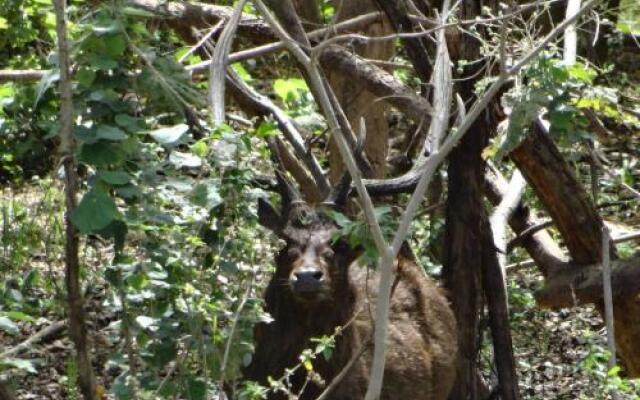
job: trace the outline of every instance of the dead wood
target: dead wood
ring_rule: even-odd
[[[7,350],[0,354],[0,359],[5,358],[12,357],[18,354],[41,341],[49,340],[56,337],[63,332],[67,325],[67,321],[57,321],[47,326],[17,345]]]

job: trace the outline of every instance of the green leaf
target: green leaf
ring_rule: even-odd
[[[174,146],[178,144],[188,130],[188,126],[185,124],[180,124],[170,127],[162,128],[149,132],[150,136],[157,142],[165,146]]]
[[[590,68],[585,65],[577,63],[568,68],[569,75],[573,78],[578,80],[584,83],[588,84],[592,84],[597,75],[596,71]]]
[[[120,220],[122,216],[117,207],[113,199],[105,193],[94,188],[85,195],[78,206],[73,211],[71,215],[71,220],[76,228],[82,233],[85,234],[96,232],[105,228],[115,220]]]
[[[8,28],[9,26],[8,22],[6,18],[0,17],[0,30],[4,30]]]
[[[107,183],[111,185],[118,186],[125,185],[130,182],[130,178],[129,174],[124,171],[118,170],[120,171],[101,171],[97,173],[98,178]]]
[[[10,319],[4,316],[0,316],[0,330],[2,330],[12,335],[18,334],[19,330],[16,324]]]
[[[128,230],[127,224],[123,221],[119,220],[114,220],[105,228],[96,232],[98,234],[103,237],[108,238],[112,238],[114,241],[114,246],[115,254],[119,255],[124,248],[125,241]]]
[[[209,148],[205,140],[200,140],[195,143],[190,148],[193,153],[199,157],[204,158],[206,157],[209,152]]]
[[[95,71],[91,69],[85,68],[81,68],[75,75],[76,78],[81,86],[88,88],[92,85],[95,79],[96,75]]]
[[[114,69],[118,67],[118,62],[112,58],[102,55],[95,54],[91,57],[90,64],[96,68],[102,70],[110,70]]]
[[[99,139],[103,139],[113,141],[120,141],[125,139],[128,137],[126,133],[120,129],[114,126],[108,125],[98,125],[96,129],[96,137]]]
[[[223,202],[218,190],[218,186],[213,182],[211,182],[207,184],[199,184],[195,186],[190,195],[190,199],[194,204],[210,210]]]
[[[186,394],[188,399],[193,400],[201,400],[205,398],[206,390],[206,385],[201,379],[197,378],[191,378],[188,382],[187,388],[187,392]]]
[[[272,121],[270,120],[266,120],[260,124],[256,130],[256,135],[261,138],[267,138],[273,136],[277,136],[278,134],[277,128],[276,124]]]
[[[117,146],[107,142],[99,141],[96,143],[88,143],[83,145],[81,149],[80,156],[81,161],[85,162],[91,165],[98,166],[104,166],[112,164],[119,164],[124,159],[124,155],[121,149]]]
[[[120,34],[115,35],[109,35],[104,38],[107,54],[113,58],[117,58],[121,56],[126,48],[127,44],[124,36]]]
[[[31,322],[35,321],[35,318],[29,315],[19,311],[9,311],[5,313],[7,314],[5,315],[14,320],[27,322]]]
[[[144,120],[137,118],[131,116],[126,114],[117,114],[114,119],[117,125],[131,133],[135,133],[139,131],[144,129],[145,125]]]
[[[274,91],[279,98],[283,101],[287,102],[300,100],[301,96],[301,92],[305,92],[309,90],[306,83],[303,79],[295,78],[289,79],[278,79],[274,81],[273,86]]]
[[[250,74],[241,63],[232,63],[231,67],[238,75],[243,81],[247,82],[251,82],[253,78],[252,78]]]

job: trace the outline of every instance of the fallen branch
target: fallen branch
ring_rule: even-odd
[[[13,357],[36,344],[49,338],[53,338],[63,332],[67,325],[67,321],[57,321],[45,327],[19,344],[1,353],[0,354],[0,359]]]
[[[37,70],[32,69],[28,70],[0,70],[0,83],[11,82],[28,82],[32,81],[39,80],[44,76],[47,71]]]
[[[506,270],[514,271],[530,267],[537,265],[536,261],[532,259],[528,259],[526,260],[510,264],[505,267]],[[640,231],[635,231],[611,239],[611,242],[615,244],[636,240],[640,239]],[[537,228],[541,227],[546,224],[550,225],[553,223],[547,222],[543,223],[532,227]],[[567,255],[566,251],[564,254]],[[525,239],[523,236],[523,240]]]
[[[597,304],[603,300],[602,264],[593,264],[588,266],[576,265],[566,269],[547,281],[547,286],[535,293],[536,300],[540,306],[552,309],[568,308],[583,304]],[[614,299],[623,299],[637,294],[640,290],[640,256],[629,259],[612,261],[611,281]]]

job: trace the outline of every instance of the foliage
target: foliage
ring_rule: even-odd
[[[485,157],[494,156],[499,159],[505,157],[525,139],[531,129],[532,124],[539,116],[548,120],[550,133],[563,148],[568,149],[574,144],[594,139],[583,111],[589,109],[624,124],[640,125],[640,121],[632,115],[622,111],[618,105],[618,90],[613,87],[596,84],[598,71],[589,65],[578,62],[572,65],[567,65],[561,60],[548,53],[543,53],[536,61],[527,66],[522,78],[503,98],[504,106],[510,113],[507,126],[495,140],[493,145],[487,148],[484,153]]]

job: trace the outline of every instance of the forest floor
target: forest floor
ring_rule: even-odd
[[[541,276],[533,269],[512,271],[509,277],[509,299],[511,307],[512,329],[522,399],[607,399],[606,386],[611,383],[628,387],[623,399],[638,399],[640,395],[640,384],[607,378],[607,355],[602,321],[593,307],[583,307],[553,312],[536,308],[533,291],[541,285]],[[0,354],[15,347],[38,332],[64,320],[63,300],[64,286],[60,228],[61,206],[56,192],[49,198],[42,195],[42,187],[34,187],[27,192],[3,194],[4,238],[13,237],[12,246],[4,244],[0,251],[0,269],[4,283],[1,311],[14,312],[14,316],[24,315],[23,321],[16,322],[17,330],[10,333],[0,328]],[[77,373],[72,362],[73,346],[62,327],[10,357],[28,362],[17,368],[0,368],[0,379],[8,379],[20,400],[43,399],[79,399],[73,381]],[[102,277],[102,269],[109,259],[110,247],[105,243],[92,239],[83,245],[83,257],[86,266],[84,279],[91,282],[87,290],[85,307],[99,391],[105,391],[103,399],[112,399],[106,392],[120,370],[109,367],[108,360],[113,354],[122,352],[118,331],[113,324],[119,318],[104,305],[110,293]],[[490,372],[491,355],[488,343],[489,331],[485,328],[485,345],[479,356]],[[25,268],[16,269],[15,264]]]

